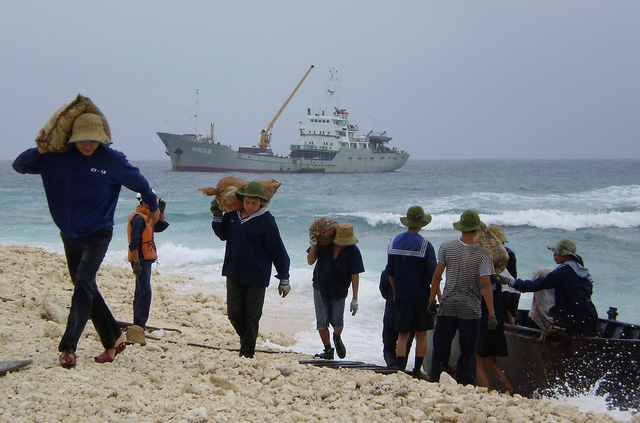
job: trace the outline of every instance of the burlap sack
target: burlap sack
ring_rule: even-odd
[[[327,246],[332,244],[336,235],[336,231],[338,224],[335,220],[328,218],[317,218],[312,224],[309,229],[309,236],[315,236],[320,246]]]
[[[198,189],[208,196],[215,196],[215,200],[222,211],[226,212],[233,211],[239,211],[242,207],[242,203],[235,195],[237,191],[241,191],[250,181],[240,178],[232,176],[226,176],[219,180],[216,187],[202,187]],[[263,179],[257,181],[264,187],[265,193],[265,197],[272,198],[276,191],[283,184],[273,179]],[[270,203],[267,200],[265,204]]]
[[[39,132],[35,140],[37,145],[45,149],[50,152],[63,152],[71,148],[66,144],[70,137],[75,118],[84,113],[93,113],[101,117],[105,133],[110,139],[111,137],[109,125],[105,117],[89,98],[78,94],[75,100],[60,107]]]
[[[505,270],[509,259],[507,251],[503,244],[492,232],[487,229],[483,231],[479,231],[476,237],[476,241],[486,249],[491,257],[494,265],[495,274],[500,274]]]

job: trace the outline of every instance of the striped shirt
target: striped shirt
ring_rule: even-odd
[[[438,261],[446,266],[446,281],[441,300],[441,304],[438,310],[438,315],[451,316],[463,319],[478,319],[481,315],[481,301],[482,297],[481,276],[489,276],[494,273],[493,263],[489,254],[480,244],[468,245],[458,239],[445,242],[440,247],[438,253]]]

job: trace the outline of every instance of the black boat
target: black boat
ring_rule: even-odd
[[[497,361],[511,379],[516,393],[529,398],[553,397],[558,395],[569,396],[592,392],[605,398],[609,406],[623,409],[640,410],[640,326],[611,319],[599,319],[596,337],[586,337],[568,336],[562,332],[556,333],[534,329],[521,325],[504,324],[509,353],[509,357],[498,357]],[[447,372],[454,376],[459,354],[457,334],[452,346]],[[428,331],[428,349],[423,368],[428,373],[430,369],[433,331]],[[528,314],[528,310],[519,310],[515,321],[523,322]],[[499,381],[492,380],[493,386],[500,387]]]
[[[509,351],[509,357],[498,357],[498,362],[508,375],[519,394],[530,397],[552,396],[556,393],[567,395],[592,391],[599,396],[605,396],[609,405],[625,409],[640,409],[640,326],[609,319],[599,319],[597,337],[568,336],[561,332],[554,334],[518,325],[505,324],[505,330]],[[526,317],[527,310],[520,310],[518,315]]]

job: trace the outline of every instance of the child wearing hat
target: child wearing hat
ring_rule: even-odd
[[[122,186],[140,194],[149,207],[146,224],[152,226],[158,221],[159,213],[157,199],[148,182],[136,167],[132,166],[121,152],[111,149],[108,125],[105,119],[94,113],[84,113],[77,116],[73,122],[69,139],[61,139],[65,148],[56,150],[45,142],[39,143],[38,147],[26,150],[15,159],[13,167],[18,173],[41,174],[50,213],[60,231],[70,275],[74,287],[66,328],[58,347],[60,353],[59,364],[66,369],[77,365],[76,348],[87,323],[90,317],[105,350],[93,359],[99,363],[109,363],[126,348],[125,338],[118,324],[102,296],[96,283],[96,276],[112,237],[115,211]]]
[[[244,206],[238,211],[223,213],[214,199],[210,209],[213,215],[212,226],[214,232],[220,240],[226,241],[226,245],[222,273],[226,278],[228,317],[240,338],[240,356],[253,359],[266,290],[270,281],[272,265],[278,273],[274,276],[279,280],[278,292],[284,299],[290,290],[289,279],[290,259],[282,240],[275,219],[264,204],[271,199],[266,197],[263,185],[256,181],[249,183],[240,191],[235,194]]]
[[[416,205],[409,208],[405,217],[400,218],[401,223],[407,227],[407,231],[394,237],[388,247],[388,259],[386,269],[392,289],[396,310],[395,329],[398,334],[396,352],[397,356],[395,366],[401,370],[405,369],[407,362],[407,343],[411,337],[411,333],[415,332],[416,347],[414,368],[412,373],[415,378],[427,379],[421,370],[427,348],[427,331],[434,328],[433,318],[429,313],[427,308],[429,301],[430,285],[436,266],[436,259],[434,249],[430,242],[418,233],[422,228],[430,223],[432,219],[431,215],[425,213],[422,207]]]
[[[309,266],[315,264],[313,275],[314,303],[316,315],[316,327],[324,347],[323,353],[315,354],[317,358],[332,360],[334,356],[334,349],[331,345],[329,326],[334,327],[333,339],[336,352],[339,358],[344,358],[346,354],[346,347],[341,338],[344,327],[344,316],[345,302],[350,285],[352,289],[352,299],[350,305],[350,311],[354,317],[358,310],[359,273],[364,272],[364,266],[360,251],[356,245],[358,241],[353,232],[353,226],[349,224],[338,224],[335,237],[332,244],[325,246],[319,244],[314,236],[310,237],[310,246],[307,257]]]
[[[477,233],[486,229],[485,225],[474,210],[467,210],[462,213],[458,222],[453,223],[454,228],[461,232],[461,238],[443,243],[438,250],[438,262],[432,279],[429,303],[429,310],[432,315],[437,315],[433,339],[433,353],[429,380],[439,381],[441,373],[447,368],[450,356],[452,342],[457,330],[459,335],[460,356],[458,360],[456,372],[456,381],[461,385],[476,384],[476,349],[481,313],[481,299],[484,298],[488,311],[487,325],[491,330],[497,326],[490,278],[494,271],[493,263],[490,255],[476,240]],[[435,301],[445,269],[446,269],[446,281],[438,308]]]
[[[555,320],[556,325],[565,328],[567,334],[577,336],[595,336],[598,317],[597,310],[591,300],[593,289],[593,281],[582,259],[577,253],[577,248],[575,242],[569,239],[562,239],[554,246],[547,247],[553,252],[554,261],[559,265],[546,276],[532,280],[523,280],[519,279],[507,281],[510,286],[521,292],[533,292],[553,288],[555,292],[555,304],[550,311]]]

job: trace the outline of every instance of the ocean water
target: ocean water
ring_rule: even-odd
[[[602,318],[610,307],[617,307],[620,321],[640,324],[640,285],[637,278],[640,270],[640,160],[592,160],[426,161],[410,160],[404,167],[393,173],[333,175],[315,174],[233,174],[246,179],[273,178],[283,183],[269,206],[276,219],[292,261],[291,278],[293,292],[286,300],[307,311],[312,308],[311,267],[306,264],[309,225],[318,217],[325,216],[353,225],[366,270],[361,276],[358,316],[345,315],[344,339],[349,351],[347,359],[383,364],[380,337],[384,304],[378,290],[379,275],[386,263],[386,247],[392,237],[405,230],[399,219],[411,205],[419,204],[434,218],[422,232],[437,249],[442,242],[460,236],[451,225],[465,209],[476,209],[485,223],[501,225],[509,241],[508,245],[517,255],[519,277],[529,277],[537,267],[554,267],[552,253],[546,248],[563,238],[573,239],[595,282],[593,300]],[[210,226],[209,198],[199,192],[197,187],[214,186],[224,173],[171,172],[168,158],[162,161],[132,161],[150,181],[154,190],[168,203],[166,217],[172,226],[156,238],[160,257],[158,271],[188,275],[212,286],[214,292],[225,293],[220,272],[225,245],[215,237]],[[19,175],[11,167],[11,161],[0,161],[0,243],[39,246],[51,251],[62,252],[58,231],[50,218],[39,175]],[[135,205],[135,194],[123,189],[117,211],[114,237],[105,263],[126,266],[126,220]],[[311,319],[307,330],[299,334],[295,350],[308,353],[318,352],[322,347]],[[530,294],[523,294],[520,308],[529,308]]]

